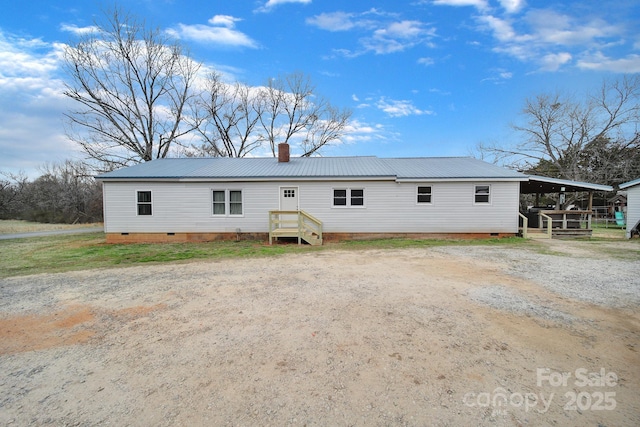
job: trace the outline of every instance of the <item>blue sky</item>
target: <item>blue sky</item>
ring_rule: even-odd
[[[640,4],[637,0],[600,1],[448,0],[379,1],[287,0],[224,1],[218,0],[128,0],[117,3],[121,8],[180,39],[194,59],[248,85],[261,85],[270,77],[300,71],[310,76],[318,92],[336,105],[354,110],[346,139],[322,151],[325,156],[376,155],[381,157],[466,156],[479,142],[507,144],[518,141],[508,124],[517,121],[525,98],[544,92],[562,91],[580,96],[601,84],[602,79],[640,72]],[[75,146],[65,137],[63,114],[72,104],[62,95],[65,77],[61,68],[61,50],[114,3],[85,0],[32,0],[5,4],[0,19],[0,171],[36,174],[36,166],[78,156]]]

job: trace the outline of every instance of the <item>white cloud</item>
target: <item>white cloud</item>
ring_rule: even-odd
[[[228,28],[234,28],[236,23],[243,20],[240,18],[236,18],[232,16],[228,15],[216,15],[207,21],[210,23],[210,24],[224,26]]]
[[[477,18],[483,27],[488,29],[492,31],[494,36],[498,41],[502,42],[506,42],[517,41],[518,37],[512,25],[509,21],[490,15],[485,15]]]
[[[507,13],[515,13],[521,10],[525,5],[525,0],[499,0],[500,3]]]
[[[623,25],[611,25],[601,18],[582,18],[577,15],[562,14],[550,9],[534,9],[519,17],[512,15],[502,17],[486,14],[476,17],[480,29],[491,32],[496,43],[493,51],[511,56],[523,62],[530,62],[538,65],[540,71],[556,71],[572,63],[573,58],[585,55],[585,52],[601,51],[608,48],[625,44]],[[619,67],[633,69],[634,59],[626,59],[606,61],[609,67]],[[596,62],[582,62],[582,68],[595,66]],[[510,7],[516,7],[515,1]]]
[[[588,58],[582,59],[577,62],[577,66],[582,69],[601,71],[607,71],[621,73],[640,73],[640,55],[634,54],[630,54],[623,58],[614,59],[607,57],[599,51],[598,53],[590,56]]]
[[[65,32],[69,32],[75,35],[79,36],[92,33],[95,33],[99,31],[99,27],[95,26],[79,27],[73,24],[61,24],[60,29]]]
[[[618,36],[621,32],[621,28],[611,25],[600,19],[596,19],[585,22],[581,22],[575,18],[549,10],[535,10],[528,13],[526,19],[532,30],[532,32],[538,40],[544,43],[568,46],[569,45],[592,45],[599,39]]]
[[[356,14],[342,12],[324,13],[307,19],[306,23],[328,31],[334,32],[339,31],[364,30],[370,33],[359,39],[359,46],[357,50],[341,48],[332,50],[336,55],[351,58],[372,52],[378,54],[388,54],[403,51],[420,44],[433,47],[432,39],[436,38],[436,28],[416,20],[399,20],[395,14],[384,13],[374,9],[362,13]]]
[[[23,169],[29,176],[37,176],[37,167],[47,162],[64,160],[75,155],[75,147],[66,137],[63,127],[63,113],[67,111],[71,101],[63,95],[64,85],[61,75],[61,55],[64,45],[44,43],[41,39],[29,39],[18,37],[0,31],[0,99],[0,170],[16,173]]]
[[[426,66],[430,66],[435,64],[435,60],[433,58],[427,57],[421,57],[423,58],[419,58],[417,62],[422,65]]]
[[[342,143],[350,144],[371,141],[377,139],[387,139],[387,133],[383,125],[379,124],[374,124],[374,125],[360,121],[356,119],[352,119],[347,125],[345,129],[345,135],[342,139]]]
[[[200,43],[209,43],[223,46],[238,47],[257,48],[258,44],[247,35],[234,29],[235,23],[242,20],[228,15],[216,15],[207,21],[212,25],[196,24],[190,25],[184,24],[180,24],[175,28],[167,30],[168,33],[175,37],[194,41]]]
[[[30,39],[7,37],[0,33],[0,80],[0,86],[5,90],[18,92],[26,91],[27,96],[33,92],[56,87],[62,90],[62,82],[59,78],[55,78],[51,75],[59,69],[64,44],[47,44],[38,39]]]
[[[387,114],[392,117],[402,117],[416,115],[429,115],[433,114],[433,111],[419,109],[409,100],[394,100],[383,97],[376,102],[376,107]]]
[[[510,80],[513,76],[512,72],[500,68],[491,70],[495,74],[491,77],[482,79],[482,82],[491,82],[495,84],[503,84],[506,80]]]
[[[294,3],[301,4],[310,4],[313,0],[268,0],[265,4],[256,10],[256,12],[269,12],[274,8],[281,5]]]
[[[541,61],[542,65],[541,70],[546,71],[556,71],[562,66],[570,62],[572,58],[571,54],[567,52],[563,52],[559,53],[551,53],[546,55],[542,57]]]
[[[435,36],[435,28],[430,28],[418,21],[414,21],[404,20],[406,21],[393,22],[382,28],[375,30],[371,36],[362,39],[361,42],[366,51],[372,51],[378,54],[385,54],[403,51],[416,45],[426,42]]]
[[[434,5],[453,6],[457,7],[466,6],[472,6],[482,10],[487,9],[488,5],[486,0],[434,0],[433,3]]]
[[[336,32],[339,31],[346,31],[355,27],[359,24],[352,19],[354,15],[350,13],[340,12],[334,12],[330,13],[324,13],[306,19],[306,23],[328,31]]]

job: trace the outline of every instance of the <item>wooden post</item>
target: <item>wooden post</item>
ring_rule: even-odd
[[[587,228],[590,229],[592,228],[592,223],[593,203],[593,191],[589,191],[589,198],[588,209],[586,209],[590,212],[588,215],[587,224]]]

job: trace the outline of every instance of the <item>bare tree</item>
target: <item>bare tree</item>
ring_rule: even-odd
[[[181,46],[170,40],[162,31],[145,29],[144,24],[117,10],[106,14],[106,22],[96,24],[96,30],[86,35],[74,45],[67,47],[64,52],[65,68],[72,81],[68,86],[64,94],[77,102],[78,108],[66,114],[69,123],[68,134],[86,153],[90,158],[111,166],[121,166],[166,157],[182,137],[194,129],[185,122],[185,110],[192,97],[192,88],[199,66],[185,55]]]
[[[93,179],[93,170],[84,162],[68,160],[62,163],[46,164],[39,167],[41,175],[31,182],[24,174],[15,175],[0,173],[4,178],[0,178],[0,219],[21,219],[41,222],[58,223],[94,222],[102,220],[102,186]]]
[[[193,116],[194,124],[203,141],[202,145],[196,154],[200,154],[218,157],[244,157],[263,144],[265,140],[263,134],[257,131],[256,127],[262,114],[263,103],[257,90],[238,83],[232,85],[224,82],[220,74],[212,73],[207,76],[206,83],[206,88],[199,96]]]
[[[264,87],[249,87],[238,83],[231,85],[223,82],[218,74],[213,74],[209,76],[206,94],[201,96],[196,120],[199,125],[198,129],[205,143],[198,154],[203,153],[216,156],[243,157],[258,148],[264,148],[276,156],[278,143],[288,143],[298,147],[302,152],[301,156],[309,156],[319,151],[323,146],[344,136],[351,112],[347,110],[339,110],[324,99],[315,94],[315,88],[308,77],[302,74],[293,74],[277,79],[270,79]]]
[[[316,88],[312,84],[308,76],[300,73],[296,73],[275,79],[269,79],[268,83],[262,91],[262,98],[264,105],[264,112],[260,117],[260,123],[272,153],[275,157],[278,143],[290,143],[297,136],[303,136],[300,145],[303,152],[301,156],[309,156],[315,153],[328,143],[339,139],[343,136],[352,112],[348,110],[339,110],[331,105],[329,101],[315,94]]]
[[[0,219],[12,219],[16,218],[21,209],[21,202],[20,197],[25,187],[28,183],[28,179],[24,172],[21,172],[17,174],[9,173],[0,171]]]
[[[640,76],[634,75],[611,81],[605,81],[598,92],[581,101],[559,94],[543,94],[526,100],[523,111],[524,123],[513,125],[514,129],[524,136],[523,141],[513,147],[494,145],[480,147],[480,151],[508,163],[521,170],[579,181],[594,181],[612,184],[617,184],[629,178],[629,174],[639,174],[640,142],[638,127],[640,116]],[[615,178],[610,173],[614,168],[620,172]],[[634,171],[629,161],[636,166]]]

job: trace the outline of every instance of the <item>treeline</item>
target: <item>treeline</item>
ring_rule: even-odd
[[[41,175],[35,179],[31,180],[23,174],[10,174],[0,172],[0,219],[15,219],[46,223],[90,223],[103,221],[102,187],[93,177],[92,171],[86,164],[76,161],[68,160],[58,164],[45,165],[40,168]]]

